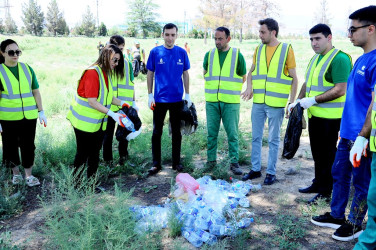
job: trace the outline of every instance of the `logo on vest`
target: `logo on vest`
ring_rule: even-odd
[[[362,66],[362,68],[357,71],[357,74],[359,74],[363,76],[365,75],[364,69],[365,71],[366,66]]]
[[[181,59],[179,59],[177,63],[177,65],[183,65],[183,62],[182,64]]]
[[[162,58],[161,58],[159,62],[157,63],[160,64],[165,64],[165,63]]]

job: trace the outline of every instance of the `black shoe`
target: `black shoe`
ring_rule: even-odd
[[[155,166],[154,166],[148,170],[149,175],[154,175],[158,173],[160,170],[161,172],[162,167],[159,165]]]
[[[240,168],[238,163],[231,163],[230,168],[232,172],[236,175],[241,175],[242,173],[241,169]]]
[[[330,212],[327,212],[323,215],[315,216],[311,218],[311,222],[316,225],[323,227],[327,227],[335,229],[338,229],[344,222],[345,224],[345,218],[341,219],[336,219],[331,216]]]
[[[121,156],[119,159],[119,165],[124,165],[125,163],[128,159],[128,155],[124,156]]]
[[[250,172],[242,177],[242,180],[245,181],[249,179],[252,179],[250,180],[261,177],[262,175],[261,176],[261,171],[256,171],[250,170]]]
[[[309,186],[304,188],[299,188],[299,192],[302,193],[317,193],[319,192],[316,186],[312,185]]]
[[[266,175],[264,182],[265,185],[271,185],[276,181],[276,177],[275,175],[267,174]]]
[[[182,172],[184,170],[184,166],[181,164],[177,164],[179,165],[173,165],[172,168],[173,170],[177,170],[178,172]]]
[[[105,166],[108,166],[110,168],[114,168],[114,165],[112,160],[108,160],[110,161],[104,161]]]
[[[314,203],[318,201],[316,200],[323,199],[326,201],[324,202],[330,202],[330,195],[327,195],[321,194],[320,193],[316,195],[306,203],[310,204],[309,205]]]
[[[347,220],[333,233],[332,238],[341,241],[350,241],[355,239],[358,238],[363,231],[361,226],[356,225]]]

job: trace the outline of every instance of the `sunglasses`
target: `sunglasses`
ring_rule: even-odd
[[[119,62],[119,59],[118,58],[113,58],[112,60],[114,64],[115,62],[115,64]]]
[[[368,27],[372,25],[370,24],[366,24],[368,25],[365,25],[357,27],[352,26],[348,29],[348,33],[351,35],[353,35],[353,33],[355,33],[358,29]]]
[[[22,55],[22,51],[20,50],[9,50],[4,53],[6,53],[11,57],[16,56],[14,55],[18,56],[21,56]]]

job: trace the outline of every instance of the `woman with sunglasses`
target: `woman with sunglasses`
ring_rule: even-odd
[[[93,177],[97,172],[99,161],[99,153],[102,145],[104,133],[106,129],[108,117],[109,116],[117,123],[124,127],[121,121],[123,115],[115,113],[110,109],[111,104],[130,107],[128,103],[117,98],[113,94],[113,79],[124,79],[124,59],[121,51],[116,45],[106,45],[103,49],[96,62],[84,71],[78,83],[77,91],[74,99],[71,104],[67,118],[72,124],[76,136],[77,150],[74,162],[75,172],[83,165],[87,163],[87,177]],[[96,188],[97,192],[100,189]]]
[[[134,86],[133,82],[134,78],[133,74],[132,63],[125,58],[124,61],[124,69],[125,75],[123,79],[113,79],[114,96],[120,99],[129,103],[134,108],[138,111],[139,109],[136,104],[134,90]],[[112,166],[113,162],[112,146],[115,127],[115,122],[109,119],[103,142],[103,158],[107,165]],[[128,157],[128,140],[121,140],[118,145],[119,155],[119,164],[122,165],[124,164]],[[115,45],[123,52],[125,41],[123,37],[119,35],[115,35],[110,38],[109,43]],[[111,110],[115,112],[119,111],[120,107],[115,105],[111,105]]]
[[[1,52],[0,59],[0,130],[2,134],[3,154],[3,164],[7,167],[12,169],[13,175],[12,182],[14,185],[23,183],[23,177],[19,169],[21,163],[19,153],[20,148],[22,164],[25,171],[26,184],[31,187],[32,186],[40,185],[39,180],[32,175],[32,168],[34,163],[35,153],[35,143],[34,145],[37,119],[39,117],[40,123],[47,127],[47,120],[44,114],[39,86],[34,71],[28,64],[19,62],[19,57],[22,53],[15,40],[7,39],[1,42],[0,47]]]

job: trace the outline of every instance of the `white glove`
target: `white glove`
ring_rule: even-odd
[[[3,132],[1,124],[0,125],[0,133],[2,133]]]
[[[121,107],[128,107],[129,109],[130,106],[127,102],[123,101],[121,101]]]
[[[189,109],[192,105],[192,102],[190,98],[190,95],[189,94],[185,94],[185,98],[183,98],[187,101],[187,105]]]
[[[315,97],[306,97],[308,98],[304,98],[300,100],[300,104],[302,108],[307,109],[311,107],[312,105],[317,104],[316,99],[315,101]]]
[[[149,96],[148,103],[148,107],[152,110],[154,110],[155,104],[155,100],[153,94],[154,93],[151,93],[147,96]]]
[[[300,102],[300,99],[298,99],[293,103],[289,104],[288,109],[288,113],[289,115],[292,111],[292,110],[297,104],[298,103]]]
[[[126,116],[125,115],[117,113],[112,112],[114,111],[109,110],[107,113],[107,115],[111,117],[116,123],[123,127],[124,127],[123,123],[121,121],[122,118]]]
[[[134,99],[132,106],[138,113],[139,111],[139,107],[137,105],[135,100]]]
[[[47,119],[45,115],[43,110],[41,111],[39,111],[38,114],[39,119],[40,123],[40,124],[44,124],[44,127],[48,126],[47,125]]]
[[[366,154],[366,150],[368,145],[368,139],[366,139],[366,138],[358,135],[353,146],[350,151],[349,159],[350,161],[354,167],[359,167],[362,155],[367,156]]]

